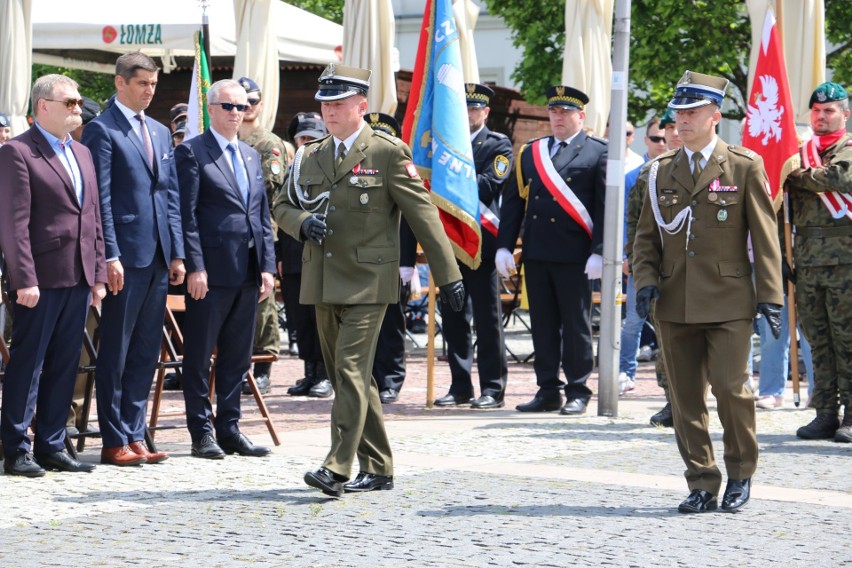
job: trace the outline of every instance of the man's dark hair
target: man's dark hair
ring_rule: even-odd
[[[136,51],[122,55],[116,60],[116,69],[115,74],[121,76],[125,82],[129,82],[136,74],[139,69],[154,73],[160,71],[153,59],[141,52]]]

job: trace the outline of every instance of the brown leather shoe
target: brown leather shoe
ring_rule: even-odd
[[[136,454],[146,458],[147,463],[151,464],[160,463],[168,459],[169,455],[164,452],[150,452],[147,447],[146,444],[140,441],[129,443],[129,448]]]
[[[118,466],[130,466],[143,464],[147,461],[146,457],[136,454],[128,445],[110,448],[103,448],[101,452],[101,463]]]

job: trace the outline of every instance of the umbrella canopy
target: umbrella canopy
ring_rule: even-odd
[[[344,7],[343,38],[343,64],[372,70],[371,84],[368,93],[368,107],[371,112],[383,112],[393,116],[397,105],[396,81],[394,75],[398,62],[394,60],[394,48],[395,24],[391,0],[346,0]]]
[[[28,127],[26,119],[31,81],[31,24],[32,0],[6,0],[0,8],[0,51],[3,55],[0,60],[0,114],[6,114],[10,117],[13,136],[24,132]]]
[[[474,32],[480,10],[479,6],[471,0],[454,0],[453,5],[454,18],[458,32],[464,79],[466,83],[480,83],[480,78],[474,40]]]
[[[612,74],[611,47],[613,12],[614,0],[577,0],[565,2],[565,48],[563,60],[562,83],[581,90],[589,96],[590,100],[585,109],[586,114],[585,125],[591,127],[598,136],[604,133],[609,114],[611,78]]]
[[[234,11],[238,43],[235,57],[233,78],[248,77],[255,81],[261,89],[264,102],[259,120],[261,125],[270,130],[274,127],[279,95],[279,72],[277,39],[273,25],[272,0],[234,0]],[[280,0],[274,0],[275,4],[280,4]]]
[[[93,68],[73,55],[78,50],[94,50],[121,53],[140,49],[151,57],[194,56],[194,34],[201,24],[201,10],[196,0],[147,0],[143,2],[118,2],[114,0],[86,0],[83,9],[68,10],[68,2],[61,0],[31,0],[33,7],[32,30],[34,61],[57,64],[56,59],[41,54],[39,50],[61,50],[70,55],[61,62],[64,66]],[[270,25],[273,29],[279,59],[313,63],[325,63],[338,60],[333,50],[342,43],[342,26],[280,1],[273,1],[271,5]],[[212,56],[235,56],[237,52],[237,35],[233,3],[218,1],[211,2],[207,10],[210,24]]]

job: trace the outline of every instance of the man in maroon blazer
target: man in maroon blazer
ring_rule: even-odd
[[[62,75],[46,75],[34,82],[31,98],[35,122],[32,128],[0,148],[0,246],[4,257],[13,317],[11,357],[3,381],[0,429],[5,457],[4,470],[7,474],[34,477],[43,476],[46,468],[72,472],[91,471],[95,466],[72,459],[64,450],[65,425],[82,344],[88,303],[97,304],[105,295],[106,272],[96,176],[89,149],[72,141],[69,133],[79,127],[82,102],[76,82]],[[27,431],[38,405],[34,429],[33,454]]]

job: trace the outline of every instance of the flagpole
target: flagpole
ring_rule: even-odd
[[[207,11],[209,4],[209,0],[199,0],[199,3],[202,9],[202,39],[206,57],[208,69],[212,78],[212,57],[210,47],[210,42],[209,21]]]

